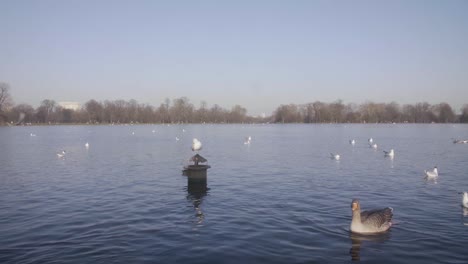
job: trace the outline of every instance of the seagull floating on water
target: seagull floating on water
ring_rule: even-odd
[[[32,137],[35,137],[36,135],[37,134],[30,133],[31,138]]]
[[[377,149],[378,145],[375,143],[371,144],[369,144],[369,148],[370,147],[374,149]]]
[[[331,158],[335,160],[340,160],[340,155],[339,154],[329,153],[331,154]]]
[[[174,140],[179,141],[179,138],[177,137],[174,138],[176,139]]]
[[[393,208],[389,207],[382,209],[377,209],[366,211],[361,212],[359,200],[355,199],[351,203],[352,213],[352,219],[350,229],[353,233],[368,234],[379,233],[387,231],[392,225]]]
[[[386,157],[390,157],[393,158],[394,156],[394,149],[390,149],[390,151],[382,151],[384,152],[384,156]]]
[[[354,139],[353,139],[348,142],[352,145],[356,145],[354,144],[356,143]]]
[[[198,139],[194,138],[193,140],[192,147],[192,151],[197,151],[201,150],[202,146],[202,144]]]
[[[89,147],[89,143],[87,141],[85,144],[85,148],[88,149]]]
[[[426,170],[424,171],[425,173],[425,179],[434,179],[438,177],[438,170],[436,165],[433,169],[434,170],[428,170],[430,171]]]
[[[459,140],[457,139],[452,141],[454,142],[452,143],[457,144],[468,144],[468,140]]]
[[[368,141],[369,143],[373,143],[373,138],[369,138]]]
[[[249,136],[245,138],[244,144],[249,145],[251,142],[251,138],[252,140],[251,136]]]
[[[65,156],[66,152],[65,150],[60,151],[62,152],[57,153],[57,155],[59,158],[63,158]]]
[[[463,207],[468,209],[468,192],[462,192],[464,193],[460,193],[458,194],[463,194],[462,203],[462,205]]]

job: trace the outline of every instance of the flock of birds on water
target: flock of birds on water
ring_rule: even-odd
[[[353,199],[351,204],[352,214],[352,219],[350,229],[352,232],[362,234],[373,234],[385,232],[392,226],[393,208],[389,207],[381,209],[375,209],[361,212],[360,203],[358,199]],[[437,165],[432,170],[424,170],[425,178],[427,180],[433,180],[437,179],[439,175]],[[468,192],[459,192],[463,195],[462,200],[462,207],[468,209]],[[388,151],[383,151],[385,157],[388,157],[392,159],[395,157],[395,152],[393,148]],[[368,143],[370,148],[377,149],[378,145],[374,142],[373,138],[369,138]],[[334,153],[330,153],[330,158],[338,161],[341,158],[340,154]],[[460,140],[454,139],[453,144],[468,144],[468,140]],[[349,142],[353,147],[356,143],[356,139],[351,139]]]
[[[365,211],[361,211],[360,203],[358,199],[353,199],[351,204],[352,214],[352,218],[350,226],[350,231],[354,233],[365,234],[375,234],[385,232],[392,226],[393,208],[389,207],[381,209],[376,209]],[[437,165],[432,170],[424,170],[426,180],[433,180],[437,179],[439,175]],[[201,141],[194,137],[191,147],[192,151],[198,151],[202,149],[202,145]],[[461,192],[458,194],[462,194],[462,207],[468,209],[468,192]],[[385,157],[393,159],[395,155],[394,148],[387,151],[383,151]],[[369,138],[368,143],[370,148],[377,149],[378,145],[374,142],[373,138]],[[453,144],[468,144],[468,140],[453,139]],[[337,153],[330,153],[331,159],[340,160],[341,156]],[[252,140],[252,136],[247,136],[244,141],[244,145],[250,145]],[[56,154],[58,158],[64,158],[66,154],[65,149]],[[352,139],[348,142],[354,146],[356,143],[356,139]],[[87,141],[84,146],[88,150],[90,146]],[[35,134],[31,133],[30,136],[35,138]],[[152,134],[157,131],[152,130]],[[177,136],[176,141],[180,140]],[[135,135],[134,131],[131,135]]]

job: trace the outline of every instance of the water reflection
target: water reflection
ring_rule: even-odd
[[[463,225],[468,226],[468,208],[466,208],[462,206],[462,221]]]
[[[349,232],[350,239],[352,244],[350,250],[351,261],[360,261],[360,254],[361,246],[364,241],[369,241],[375,243],[383,243],[389,239],[390,237],[390,232],[386,232],[382,234],[368,235],[362,235]]]
[[[207,188],[207,182],[206,178],[202,179],[193,179],[189,177],[187,177],[188,181],[187,188],[188,195],[187,193],[187,200],[191,202],[192,203],[195,210],[195,215],[197,219],[197,224],[201,224],[202,223],[204,219],[204,215],[202,211],[201,206],[203,199],[207,194],[209,188]]]

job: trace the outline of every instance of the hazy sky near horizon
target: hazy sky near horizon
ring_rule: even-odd
[[[457,111],[468,99],[468,1],[459,0],[437,1],[379,1],[214,1],[131,1],[43,0],[39,1],[11,0],[0,0],[0,81],[8,83],[15,103],[28,103],[36,106],[44,99],[85,102],[91,99],[101,100],[132,99],[157,106],[167,98],[173,99],[185,96],[197,107],[203,99],[210,106],[217,104],[228,109],[237,103],[246,107],[249,114],[271,113],[280,104],[313,102],[317,100],[329,102],[341,99],[346,103],[361,103],[366,101],[385,102],[395,101],[401,104],[425,101],[432,103],[449,102]]]

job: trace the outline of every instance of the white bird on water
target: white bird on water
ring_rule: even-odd
[[[468,192],[462,192],[464,193],[460,193],[458,194],[463,194],[462,203],[462,205],[463,207],[468,209]]]
[[[356,143],[354,139],[353,139],[348,142],[352,145],[356,145],[354,144]]]
[[[368,141],[369,143],[373,143],[373,138],[369,138]]]
[[[198,139],[194,138],[193,140],[192,147],[192,151],[198,151],[202,149],[202,144]]]
[[[338,154],[330,153],[331,156],[330,157],[335,160],[340,160],[340,155]]]
[[[59,158],[63,158],[65,156],[66,152],[65,150],[60,151],[62,152],[57,153],[57,157]]]
[[[249,145],[250,144],[252,139],[251,136],[249,136],[245,138],[244,144]]]
[[[369,144],[369,148],[370,147],[374,149],[377,149],[378,145],[375,143],[371,144]]]
[[[390,151],[382,151],[384,152],[384,156],[386,157],[390,157],[393,158],[394,156],[394,149],[390,149]]]
[[[425,172],[425,179],[434,179],[438,177],[438,169],[436,165],[433,169],[433,170],[428,171],[428,170],[423,171]]]
[[[85,148],[88,149],[89,149],[89,143],[87,141],[85,144]]]

